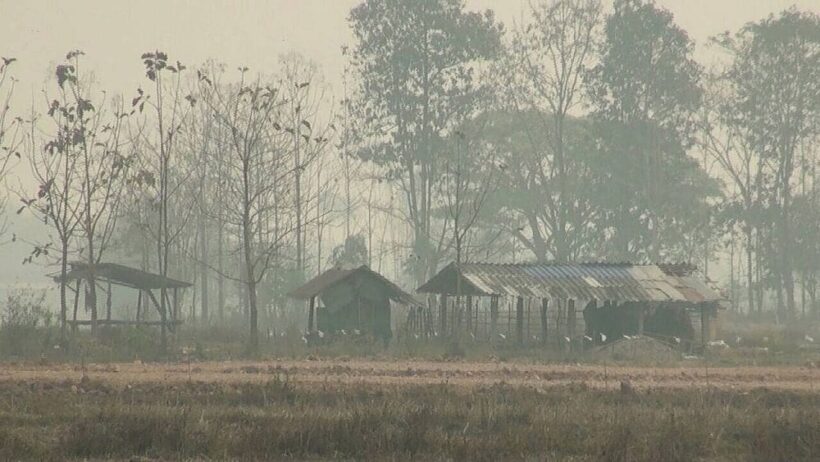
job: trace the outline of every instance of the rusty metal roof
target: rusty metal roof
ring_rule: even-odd
[[[720,300],[720,295],[692,275],[682,276],[665,272],[660,266],[651,264],[611,263],[543,263],[521,264],[467,263],[457,267],[452,263],[419,288],[417,292],[455,295],[459,280],[461,284],[460,293],[467,295],[502,295],[543,298],[569,298],[579,300],[643,301],[650,302],[690,302],[695,303]]]

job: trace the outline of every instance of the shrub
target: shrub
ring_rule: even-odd
[[[50,341],[50,329],[52,324],[53,314],[45,307],[46,291],[27,288],[20,288],[9,291],[5,305],[0,313],[0,351],[4,355],[16,356],[33,355],[38,355],[45,351]]]

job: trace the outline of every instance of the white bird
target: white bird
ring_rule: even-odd
[[[673,337],[674,341],[679,344],[681,343],[681,339],[678,337]]]
[[[600,333],[601,341],[604,342],[606,341],[607,337],[604,333]]]
[[[564,337],[565,341],[569,343],[570,341],[571,343],[571,341],[570,337]]]
[[[359,331],[361,330],[355,329],[354,332],[355,335],[360,335],[361,332]]]
[[[347,335],[347,334],[346,330],[342,329],[341,331],[341,335]]]
[[[629,340],[633,338],[634,337],[629,336],[624,334],[623,337],[625,339]]]
[[[317,330],[319,338],[323,338],[324,336],[325,335],[323,331],[319,330]]]
[[[301,338],[304,343],[307,344],[308,342],[308,341],[307,337],[303,335]]]
[[[506,336],[502,333],[500,333],[498,334],[501,339],[506,339]]]
[[[814,341],[813,337],[812,337],[807,334],[804,336],[804,340],[810,343],[813,343]]]
[[[716,340],[714,341],[707,342],[709,346],[722,347],[728,347],[724,340]]]
[[[592,337],[585,335],[584,334],[584,339],[590,342],[593,341]]]

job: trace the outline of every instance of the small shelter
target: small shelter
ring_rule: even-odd
[[[519,264],[467,263],[458,265],[451,263],[419,288],[418,292],[440,295],[438,330],[443,333],[466,327],[475,338],[485,336],[494,340],[498,336],[515,338],[520,344],[534,337],[545,343],[550,335],[559,344],[572,345],[583,341],[598,343],[634,335],[651,335],[668,341],[689,343],[695,340],[696,330],[693,324],[699,323],[701,343],[705,343],[711,336],[711,319],[715,318],[722,297],[706,282],[695,275],[696,267],[687,264],[667,265],[621,263],[541,263]],[[448,303],[447,297],[462,296],[466,299],[466,306]],[[479,300],[490,300],[489,310],[481,310]],[[532,310],[533,306],[537,316],[533,324]]]
[[[87,284],[93,280],[106,296],[106,311],[105,318],[96,320],[98,325],[159,325],[173,332],[176,325],[182,323],[179,319],[179,292],[193,284],[116,263],[100,263],[93,265],[83,262],[72,262],[66,277],[67,284],[75,293],[73,312],[73,320],[67,321],[73,326],[93,324],[91,320],[78,320],[77,316],[80,294],[83,283]],[[133,320],[112,319],[112,286],[119,286],[137,290],[137,311]],[[160,315],[160,321],[150,321],[146,319],[145,309],[150,301]],[[155,291],[166,296],[165,305],[159,301]],[[61,276],[57,275],[53,278],[58,282]]]
[[[412,306],[419,306],[418,302],[409,294],[383,276],[363,265],[352,269],[332,268],[308,281],[304,285],[289,292],[288,296],[295,299],[309,300],[308,323],[308,331],[320,330],[326,332],[335,332],[344,330],[352,332],[356,330],[387,340],[392,337],[391,320],[391,302]],[[323,305],[316,307],[317,296]]]

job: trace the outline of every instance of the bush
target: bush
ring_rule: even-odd
[[[25,356],[43,354],[50,342],[50,330],[52,326],[53,314],[45,307],[46,291],[28,288],[12,289],[7,296],[6,302],[0,315],[0,351],[5,356]]]

